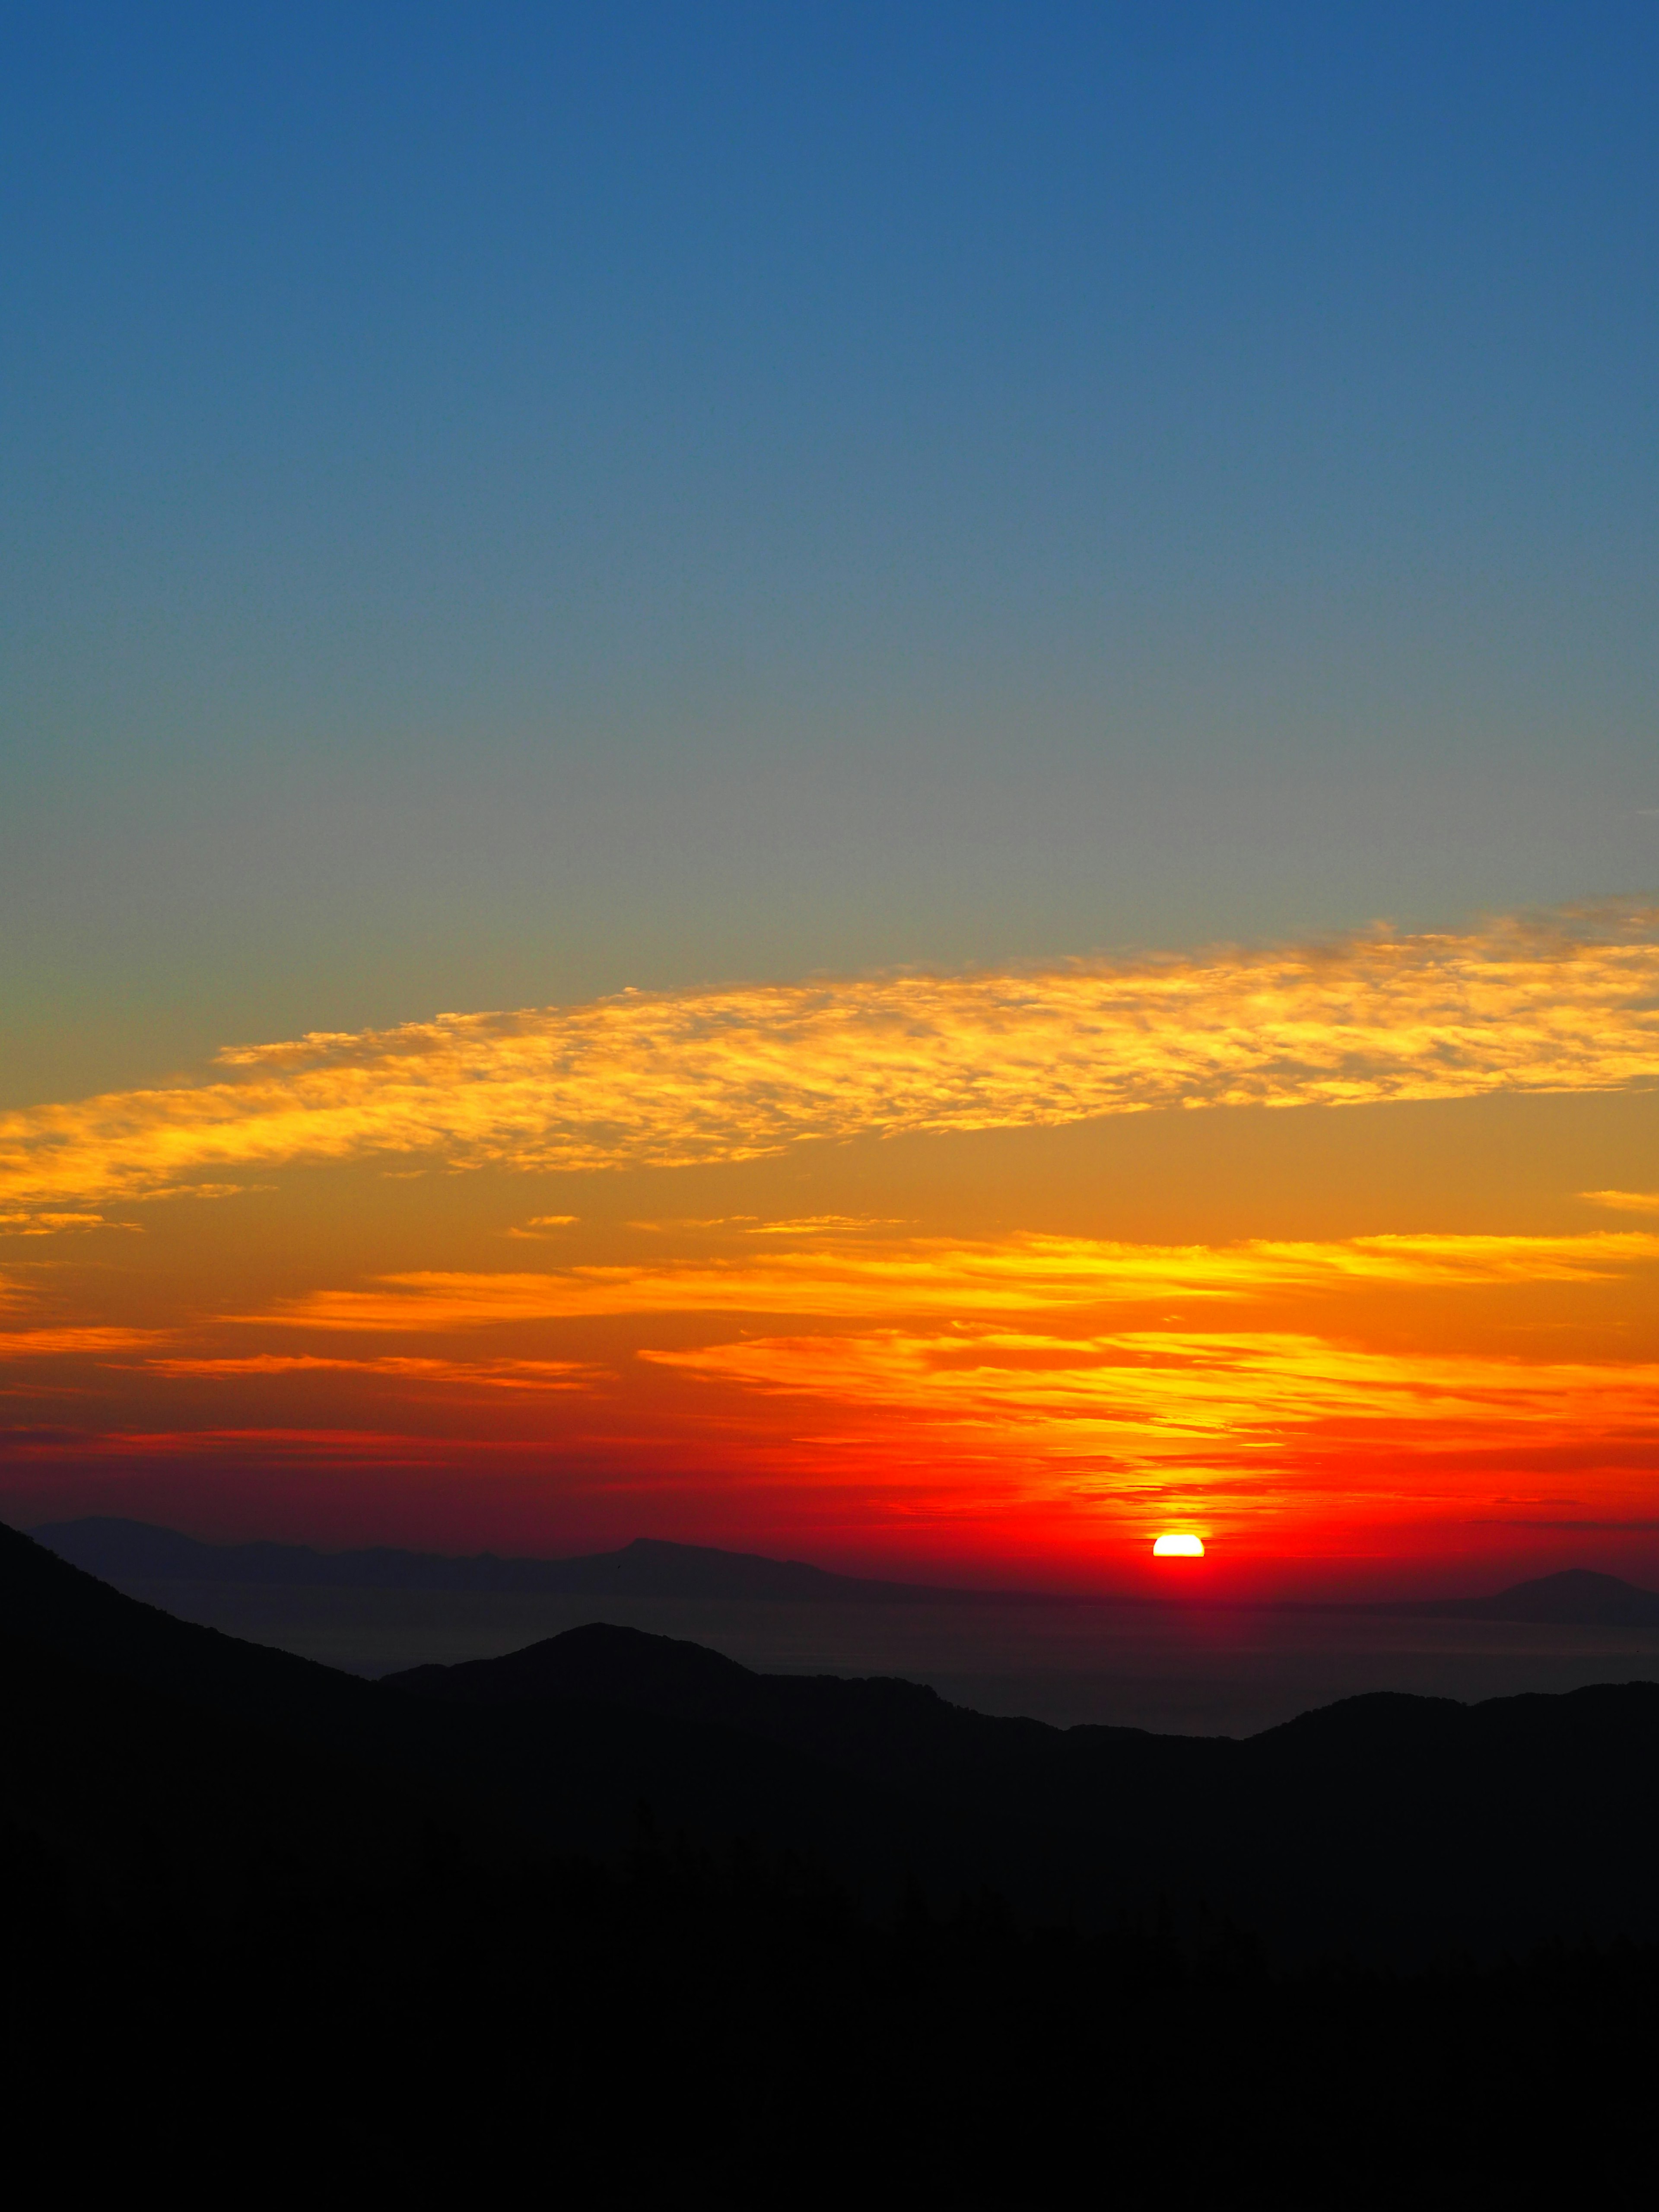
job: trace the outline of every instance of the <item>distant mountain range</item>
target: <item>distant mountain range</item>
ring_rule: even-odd
[[[1486,1598],[1435,1601],[1389,1608],[1425,1617],[1479,1619],[1519,1623],[1622,1626],[1659,1626],[1659,1595],[1611,1575],[1573,1568],[1524,1582]]]
[[[459,1557],[380,1547],[334,1553],[273,1542],[215,1546],[155,1525],[110,1516],[43,1524],[31,1532],[36,1540],[76,1566],[115,1583],[176,1582],[627,1598],[880,1604],[1035,1601],[1033,1593],[965,1589],[842,1576],[805,1563],[643,1538],[615,1551],[562,1559],[501,1557],[489,1553]],[[1659,1626],[1659,1595],[1607,1574],[1573,1569],[1522,1583],[1488,1596],[1328,1608],[1336,1610],[1560,1626]]]
[[[561,1559],[504,1557],[488,1553],[459,1557],[382,1547],[328,1553],[304,1546],[262,1541],[228,1546],[204,1543],[168,1528],[118,1517],[95,1516],[39,1526],[30,1532],[36,1540],[87,1571],[112,1581],[168,1581],[557,1595],[860,1602],[923,1602],[982,1594],[838,1575],[807,1564],[643,1538],[612,1552]]]

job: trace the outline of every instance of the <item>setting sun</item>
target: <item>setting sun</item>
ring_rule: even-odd
[[[1204,1556],[1205,1547],[1200,1537],[1189,1533],[1170,1533],[1161,1535],[1156,1540],[1153,1548],[1155,1558],[1197,1558]]]

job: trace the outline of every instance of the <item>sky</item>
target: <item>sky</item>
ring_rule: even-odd
[[[1454,1589],[1574,1563],[1659,1578],[1659,626],[1654,623],[1659,19],[1638,6],[242,6],[25,5],[0,42],[0,1513],[131,1512],[209,1534],[559,1552],[660,1534],[952,1579],[1151,1589],[1154,1534],[1202,1532],[1209,1588],[1307,1595]]]

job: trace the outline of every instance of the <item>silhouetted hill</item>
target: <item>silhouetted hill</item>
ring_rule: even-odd
[[[17,1532],[0,1527],[0,1623],[18,1638],[88,1671],[224,1717],[281,1731],[287,1740],[432,1792],[451,1826],[479,1826],[556,1849],[616,1851],[635,1833],[641,1803],[667,1826],[714,1838],[762,1832],[803,1849],[817,1839],[854,1879],[873,1882],[886,1856],[869,1845],[884,1826],[879,1808],[848,1805],[846,1787],[813,1762],[714,1726],[563,1700],[552,1715],[501,1712],[459,1716],[305,1660],[179,1620],[103,1584]],[[904,1810],[897,1808],[890,1832],[905,1835]]]
[[[19,1532],[0,1526],[0,1620],[7,1631],[85,1667],[248,1718],[313,1729],[349,1726],[370,1712],[370,1686],[308,1661],[185,1622],[127,1596]]]
[[[384,1678],[382,1686],[471,1705],[520,1706],[539,1701],[579,1699],[724,1727],[800,1750],[884,1783],[914,1782],[924,1773],[991,1769],[1030,1750],[1047,1753],[1063,1741],[1061,1732],[1035,1720],[990,1717],[951,1705],[930,1687],[896,1679],[763,1674],[701,1646],[611,1624],[590,1624],[497,1659],[416,1668]]]
[[[567,1696],[709,1724],[799,1752],[933,1816],[934,1864],[989,1881],[1036,1911],[1103,1913],[1159,1894],[1205,1899],[1290,1950],[1347,1949],[1388,1956],[1419,1956],[1446,1942],[1490,1947],[1554,1933],[1659,1932],[1659,1899],[1650,1881],[1648,1835],[1659,1810],[1659,1686],[1635,1684],[1464,1706],[1449,1700],[1384,1695],[1352,1698],[1243,1742],[993,1718],[951,1706],[932,1692],[902,1682],[760,1675],[694,1646],[597,1624],[496,1660],[415,1670],[381,1686],[470,1709],[550,1709]]]
[[[1608,1574],[1574,1568],[1522,1583],[1486,1598],[1426,1601],[1400,1609],[1426,1617],[1459,1618],[1568,1626],[1659,1626],[1659,1595]]]
[[[805,1564],[641,1537],[615,1552],[560,1559],[499,1557],[491,1553],[455,1557],[381,1547],[333,1553],[272,1542],[214,1546],[155,1525],[109,1516],[40,1525],[31,1532],[38,1542],[88,1571],[112,1581],[187,1581],[390,1589],[649,1598],[750,1599],[800,1601],[915,1602],[977,1595],[934,1587],[842,1576]]]
[[[0,1638],[0,1826],[48,1850],[83,1912],[130,1898],[135,1879],[143,1885],[145,1908],[218,1917],[290,1892],[411,1875],[420,1868],[424,1827],[437,1808],[433,1801],[356,1762],[310,1749],[273,1729],[204,1711],[199,1705],[85,1668],[8,1634]]]

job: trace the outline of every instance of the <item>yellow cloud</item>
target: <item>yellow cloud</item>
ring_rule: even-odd
[[[218,1079],[0,1115],[0,1207],[40,1216],[181,1187],[196,1179],[289,1163],[416,1154],[538,1170],[745,1160],[805,1139],[1050,1125],[1169,1106],[1304,1105],[1469,1097],[1499,1091],[1588,1091],[1651,1083],[1659,1073],[1659,909],[1612,906],[1459,935],[1373,933],[1325,946],[948,976],[903,974],[837,981],[618,996],[575,1008],[457,1015],[383,1031],[322,1035],[222,1053]]]
[[[1659,1212],[1659,1191],[1637,1192],[1615,1189],[1603,1189],[1580,1193],[1582,1197],[1589,1201],[1613,1210],[1638,1212]]]
[[[792,1314],[854,1322],[929,1313],[1009,1315],[1166,1297],[1218,1299],[1370,1285],[1445,1286],[1599,1280],[1659,1261],[1659,1233],[1607,1231],[1577,1236],[1384,1235],[1327,1243],[1254,1240],[1227,1246],[1158,1246],[1030,1235],[978,1244],[926,1238],[878,1246],[837,1242],[792,1253],[651,1266],[595,1265],[545,1273],[416,1272],[385,1276],[369,1289],[322,1291],[240,1321],[346,1331],[430,1332],[584,1316],[680,1313]]]
[[[0,1233],[38,1237],[112,1227],[136,1231],[137,1224],[110,1223],[98,1212],[81,1210],[21,1210],[0,1213]],[[169,1194],[158,1192],[147,1194],[157,1196]]]

